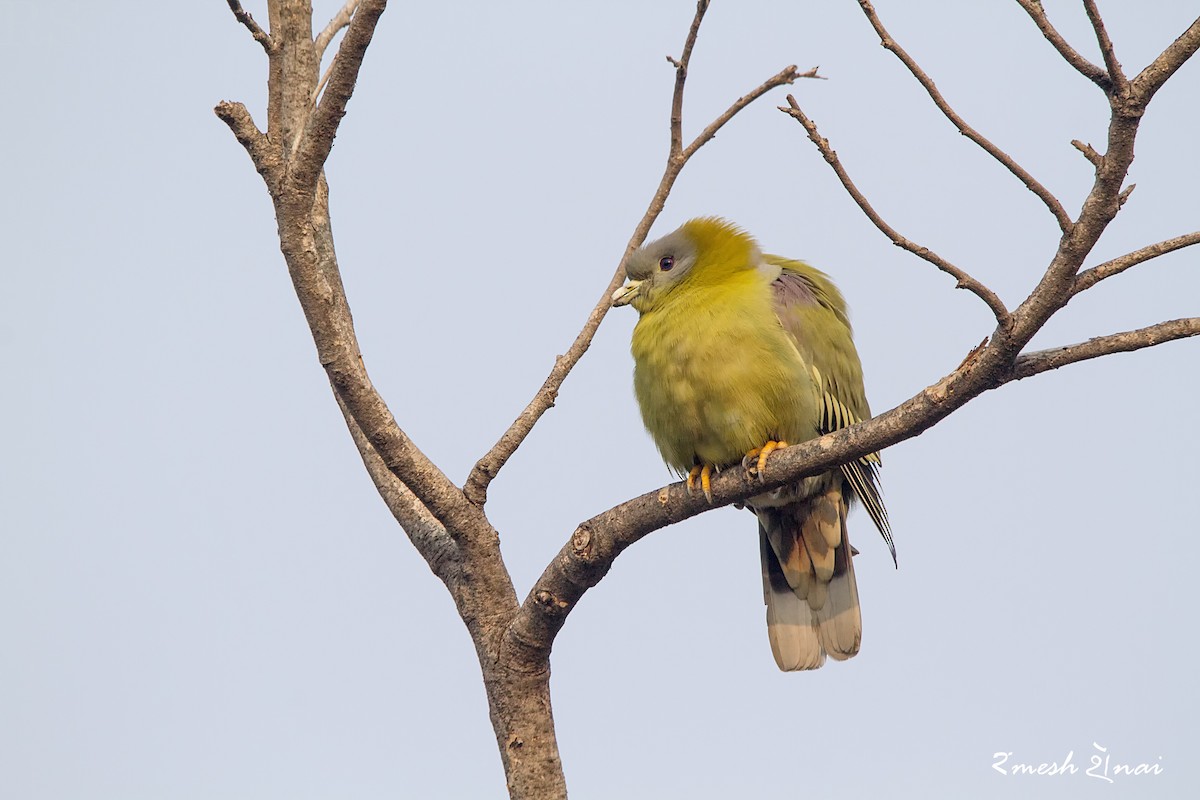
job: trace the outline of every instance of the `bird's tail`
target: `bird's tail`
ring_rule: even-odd
[[[821,492],[803,500],[776,507],[758,507],[761,557],[769,639],[778,666],[785,671],[814,669],[823,665],[826,654],[836,660],[846,660],[858,652],[861,639],[861,615],[846,525],[847,503],[839,482]]]

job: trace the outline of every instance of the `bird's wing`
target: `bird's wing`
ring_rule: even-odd
[[[821,411],[819,430],[823,435],[871,417],[863,386],[861,364],[854,346],[845,301],[828,276],[802,262],[767,256],[767,261],[782,269],[772,285],[775,310],[781,324],[811,368],[820,393]],[[871,453],[840,468],[853,494],[861,502],[888,545],[894,561],[896,554],[887,514],[880,491],[878,472],[881,461],[878,453]]]

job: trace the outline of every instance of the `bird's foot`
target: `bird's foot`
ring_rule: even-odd
[[[752,449],[743,458],[742,465],[745,470],[752,475],[757,475],[761,483],[765,480],[764,471],[769,455],[773,452],[788,446],[787,441],[776,441],[772,440],[767,442],[761,447]]]
[[[713,501],[711,490],[711,476],[713,469],[712,465],[707,464],[702,466],[694,466],[689,472],[687,479],[687,490],[689,495],[693,494],[697,487],[697,482],[710,505]]]

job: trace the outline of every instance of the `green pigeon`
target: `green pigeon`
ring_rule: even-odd
[[[635,392],[646,427],[667,464],[708,496],[712,472],[737,464],[760,473],[771,451],[805,441],[871,417],[845,300],[829,276],[800,261],[763,254],[753,237],[721,218],[697,218],[633,253],[626,266],[628,281],[612,295],[614,306],[630,304],[640,313],[632,338]],[[754,496],[745,504],[757,515],[769,641],[778,666],[784,671],[816,669],[829,657],[842,661],[858,653],[861,640],[861,614],[846,521],[850,504],[861,502],[895,556],[888,519],[879,491],[877,452],[791,486]]]

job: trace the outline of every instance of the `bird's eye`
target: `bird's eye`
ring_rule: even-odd
[[[664,256],[660,259],[659,264],[660,270],[665,271],[669,271],[674,267],[675,263],[674,256]]]

